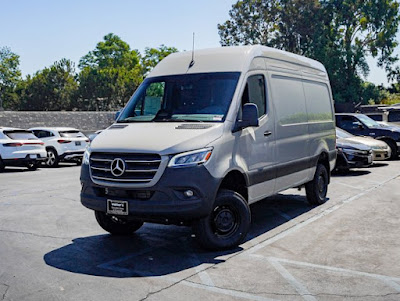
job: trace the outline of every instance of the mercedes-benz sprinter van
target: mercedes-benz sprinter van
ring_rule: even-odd
[[[136,91],[113,125],[96,137],[85,153],[81,173],[81,203],[93,210],[100,226],[110,233],[119,235],[130,234],[137,230],[146,222],[191,225],[201,245],[211,249],[223,249],[235,247],[244,240],[251,222],[250,204],[289,188],[305,185],[308,201],[312,204],[325,203],[331,170],[335,167],[335,126],[331,90],[327,73],[323,65],[311,59],[263,46],[244,46],[219,48],[196,51],[171,54],[156,66]]]

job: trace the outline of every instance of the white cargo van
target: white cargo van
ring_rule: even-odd
[[[250,204],[289,188],[305,185],[308,201],[312,204],[325,203],[331,169],[335,166],[335,127],[332,96],[327,72],[322,64],[304,57],[262,46],[245,46],[220,48],[196,51],[193,58],[191,52],[171,54],[155,67],[134,94],[113,125],[97,136],[85,153],[81,174],[81,202],[86,207],[95,210],[96,219],[102,228],[113,234],[131,234],[142,226],[143,222],[169,223],[193,226],[196,236],[204,247],[214,249],[232,248],[244,240],[251,222]]]

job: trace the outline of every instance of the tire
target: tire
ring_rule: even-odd
[[[5,166],[1,158],[0,159],[0,172],[3,172],[5,168]]]
[[[217,195],[212,212],[205,218],[195,221],[193,225],[193,230],[201,246],[207,249],[214,250],[230,249],[237,246],[243,241],[247,234],[251,223],[251,216],[250,209],[245,199],[239,193],[229,190],[221,190]]]
[[[394,141],[390,140],[382,140],[386,143],[387,143],[391,150],[391,155],[390,159],[392,160],[397,158],[398,156],[397,145]]]
[[[51,167],[57,167],[59,163],[59,158],[57,153],[55,149],[50,148],[48,149],[47,150],[47,158],[45,162],[46,166]]]
[[[143,222],[135,221],[117,217],[116,216],[112,216],[100,211],[95,211],[95,216],[98,223],[103,229],[111,234],[116,235],[128,235],[132,234],[140,228],[143,224]]]
[[[320,205],[326,202],[326,198],[328,187],[328,183],[329,179],[328,172],[326,168],[322,163],[318,163],[314,177],[312,181],[308,182],[305,186],[307,199],[310,205]]]
[[[28,170],[32,171],[37,170],[38,166],[38,163],[36,162],[28,162],[30,163],[26,163],[25,165],[28,169]]]

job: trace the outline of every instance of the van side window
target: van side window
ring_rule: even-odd
[[[243,92],[242,99],[242,106],[247,103],[253,103],[257,105],[258,109],[258,116],[260,117],[266,114],[266,104],[265,81],[263,75],[252,75],[247,80],[246,86]]]

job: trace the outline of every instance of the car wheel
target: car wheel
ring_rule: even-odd
[[[45,164],[49,167],[57,167],[59,162],[59,159],[56,151],[55,150],[50,148],[51,149],[47,149],[47,158]]]
[[[100,211],[95,211],[95,216],[98,223],[103,229],[111,234],[116,235],[129,235],[133,233],[139,229],[143,224],[143,222],[130,220],[123,218],[110,215]]]
[[[390,159],[392,159],[392,160],[397,158],[398,154],[397,150],[397,146],[395,142],[391,140],[384,140],[385,143],[387,143],[391,150],[391,155]]]
[[[27,170],[33,171],[37,169],[38,167],[38,163],[36,162],[29,162],[24,165],[29,169]]]
[[[326,202],[326,198],[328,187],[328,180],[329,182],[328,172],[326,168],[323,164],[319,163],[317,166],[315,174],[313,180],[309,182],[305,185],[307,200],[312,205],[318,205],[322,204]]]
[[[194,222],[193,226],[193,230],[199,242],[204,248],[214,250],[234,248],[241,243],[247,235],[251,222],[251,218],[250,209],[246,201],[239,193],[229,190],[221,190],[217,195],[212,212],[206,217]]]

